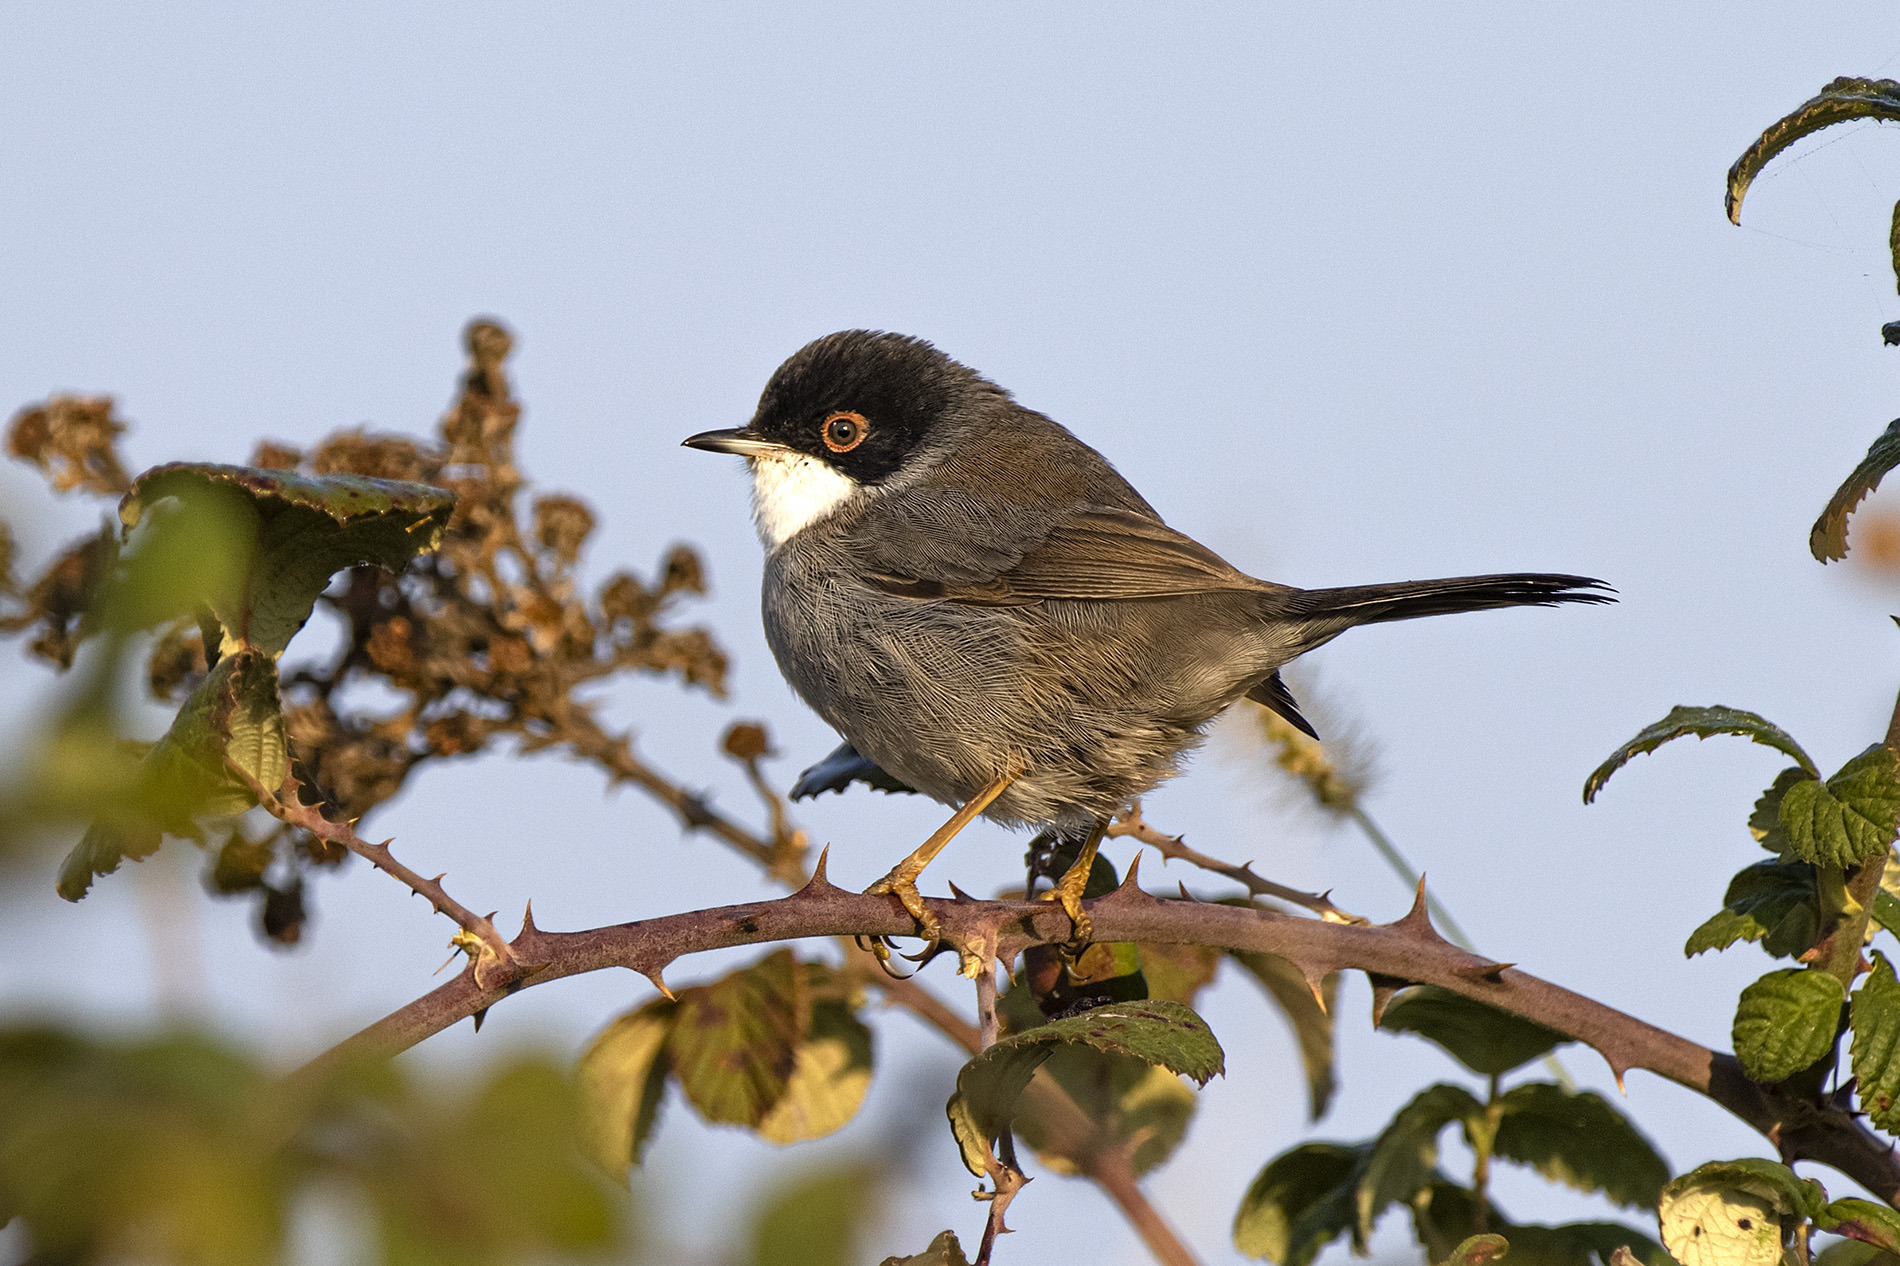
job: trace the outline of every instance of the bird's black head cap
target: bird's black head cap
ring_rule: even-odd
[[[1002,395],[1001,391],[924,340],[892,333],[852,329],[824,336],[801,348],[776,371],[765,388],[750,428],[765,438],[820,458],[861,483],[878,484],[887,480],[917,454],[944,437],[946,426],[980,395]]]

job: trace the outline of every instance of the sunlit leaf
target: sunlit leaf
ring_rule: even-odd
[[[638,1165],[658,1116],[670,1067],[667,1048],[677,1004],[661,998],[617,1019],[594,1040],[577,1064],[577,1084],[581,1099],[583,1144],[591,1158],[610,1174],[624,1181],[630,1165]]]
[[[1801,138],[1833,124],[1864,118],[1900,121],[1900,86],[1895,81],[1842,77],[1828,83],[1819,94],[1773,124],[1737,159],[1728,172],[1725,205],[1730,222],[1738,224],[1742,201],[1752,181],[1774,157]]]
[[[1477,1234],[1469,1237],[1457,1245],[1443,1266],[1486,1266],[1507,1254],[1511,1246],[1503,1236],[1495,1234]]]
[[[1666,1184],[1660,1199],[1659,1219],[1664,1247],[1684,1266],[1776,1266],[1780,1259],[1783,1222],[1817,1214],[1827,1199],[1819,1184],[1799,1177],[1782,1164],[1751,1158],[1737,1161],[1708,1163]]]
[[[1900,463],[1900,419],[1895,419],[1872,443],[1866,455],[1837,490],[1811,529],[1810,550],[1814,557],[1823,563],[1844,558],[1848,548],[1847,520],[1861,501],[1876,489],[1884,475]],[[1896,224],[1900,226],[1900,205],[1896,205]]]
[[[860,1021],[845,1000],[826,1000],[813,1003],[809,1028],[797,1044],[794,1066],[783,1094],[758,1125],[757,1134],[773,1143],[786,1144],[830,1135],[851,1120],[859,1110],[871,1081],[873,1058],[871,1030]],[[804,964],[808,972],[816,965]]]
[[[1853,995],[1850,1011],[1852,1034],[1850,1056],[1862,1108],[1877,1127],[1891,1132],[1900,1126],[1900,984],[1888,959],[1878,951],[1873,952],[1873,969]]]
[[[1652,752],[1668,741],[1691,735],[1703,739],[1719,734],[1734,734],[1776,749],[1798,761],[1803,768],[1818,777],[1818,768],[1787,732],[1754,713],[1722,706],[1692,707],[1678,705],[1662,720],[1647,727],[1615,752],[1588,777],[1582,794],[1586,804],[1590,803],[1615,771],[1637,755]]]
[[[453,493],[426,485],[344,474],[302,475],[287,470],[177,463],[156,468],[140,476],[121,506],[121,517],[128,527],[138,524],[151,506],[173,496],[185,505],[237,507],[252,520],[250,534],[241,541],[244,584],[206,598],[224,633],[227,651],[249,646],[276,656],[307,619],[316,599],[336,571],[366,563],[398,571],[415,555],[435,548],[456,502]]]
[[[756,1127],[784,1096],[797,1062],[796,1048],[801,1032],[797,964],[789,950],[779,950],[754,965],[707,985],[681,990],[668,1045],[671,1062],[684,1094],[708,1121]]]
[[[1441,1046],[1472,1071],[1488,1075],[1506,1073],[1572,1040],[1559,1032],[1435,985],[1406,990],[1389,1002],[1380,1019],[1380,1027],[1397,1032],[1413,1032]]]
[[[1778,814],[1788,833],[1789,846],[1799,858],[1821,865],[1854,866],[1885,853],[1893,844],[1900,829],[1900,754],[1883,745],[1875,745],[1850,761],[1824,783],[1807,779],[1790,785],[1782,799]]]

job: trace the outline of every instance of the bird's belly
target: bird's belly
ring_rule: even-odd
[[[986,815],[1010,823],[1074,825],[1115,811],[1174,772],[1179,755],[1198,743],[1200,727],[1246,689],[1245,672],[1218,673],[1206,681],[1182,678],[1180,646],[1145,648],[1134,656],[1112,653],[1114,630],[1101,628],[1106,604],[1052,604],[1030,608],[989,608],[893,597],[856,582],[847,572],[782,549],[768,563],[763,615],[767,640],[784,675],[802,697],[864,755],[906,783],[947,804],[962,804],[1018,760],[1028,767]]]

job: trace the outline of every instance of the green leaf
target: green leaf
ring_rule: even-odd
[[[1381,1017],[1379,1027],[1397,1032],[1413,1032],[1439,1045],[1472,1071],[1487,1075],[1502,1074],[1538,1058],[1572,1039],[1544,1026],[1437,986],[1423,986],[1406,990],[1390,1001]]]
[[[1514,1224],[1490,1205],[1486,1224],[1508,1241],[1510,1266],[1596,1266],[1600,1263],[1613,1263],[1618,1250],[1629,1247],[1635,1260],[1647,1266],[1674,1266],[1660,1246],[1640,1231],[1612,1222],[1583,1222],[1553,1226]],[[1476,1204],[1469,1190],[1441,1179],[1419,1194],[1413,1209],[1414,1228],[1429,1257],[1456,1251],[1451,1246],[1476,1233]]]
[[[1375,1222],[1394,1203],[1410,1203],[1437,1178],[1438,1136],[1453,1120],[1465,1123],[1468,1130],[1477,1127],[1484,1117],[1484,1107],[1461,1087],[1440,1083],[1423,1090],[1402,1108],[1372,1145],[1360,1169],[1355,1196],[1357,1243],[1369,1242]]]
[[[456,502],[453,493],[426,485],[343,474],[308,476],[289,471],[206,464],[173,463],[141,474],[120,506],[121,518],[128,528],[137,525],[153,505],[174,496],[186,507],[215,506],[218,519],[246,524],[250,531],[238,539],[244,582],[206,595],[206,601],[224,631],[226,653],[244,646],[278,656],[309,615],[315,601],[335,572],[362,563],[399,571],[415,555],[435,548]]]
[[[644,1149],[657,1120],[670,1067],[667,1046],[677,1008],[674,1002],[660,999],[618,1018],[594,1040],[578,1062],[577,1083],[582,1109],[582,1142],[587,1155],[618,1180],[625,1182],[629,1167],[640,1165]]]
[[[1659,1204],[1659,1220],[1664,1247],[1684,1266],[1779,1266],[1784,1221],[1791,1223],[1818,1213],[1827,1202],[1819,1183],[1799,1178],[1787,1167],[1772,1161],[1749,1158],[1735,1161],[1707,1163],[1665,1185]]]
[[[1850,1013],[1852,1032],[1850,1056],[1862,1108],[1877,1127],[1892,1132],[1900,1127],[1900,982],[1887,958],[1877,950],[1873,953],[1873,968],[1852,998]]]
[[[1009,1127],[1017,1101],[1037,1069],[1063,1046],[1073,1044],[1159,1066],[1202,1084],[1224,1069],[1224,1056],[1216,1039],[1196,1014],[1181,1004],[1158,1000],[1142,1000],[1108,1005],[1016,1033],[997,1042],[970,1060],[957,1074],[957,1091],[946,1108],[968,1165],[972,1158],[967,1136],[972,1130],[983,1140],[994,1139]]]
[[[1443,1266],[1484,1266],[1506,1255],[1511,1246],[1503,1236],[1495,1234],[1478,1234],[1469,1237],[1457,1245]]]
[[[1637,755],[1654,751],[1666,742],[1689,735],[1704,739],[1717,734],[1735,734],[1776,749],[1798,761],[1803,768],[1818,778],[1818,769],[1791,736],[1755,713],[1721,706],[1693,707],[1678,705],[1662,720],[1647,727],[1615,752],[1588,777],[1582,794],[1586,804],[1590,803],[1615,771]]]
[[[709,1122],[757,1127],[782,1098],[797,1064],[797,1046],[801,1033],[796,965],[790,950],[780,950],[750,967],[731,974],[711,984],[681,990],[668,1046],[672,1067],[686,1097]]]
[[[1790,847],[1797,856],[1820,865],[1850,867],[1885,853],[1900,832],[1900,755],[1883,745],[1875,745],[1850,761],[1824,784],[1815,780],[1800,781],[1787,788],[1778,813],[1788,833]]]
[[[1527,1083],[1513,1088],[1501,1097],[1503,1113],[1493,1147],[1494,1155],[1533,1167],[1546,1178],[1586,1192],[1601,1192],[1614,1203],[1628,1207],[1654,1207],[1669,1176],[1668,1166],[1650,1143],[1620,1111],[1592,1091],[1572,1092],[1551,1083]]]
[[[1281,956],[1249,951],[1235,951],[1231,955],[1264,988],[1290,1026],[1298,1046],[1309,1097],[1309,1118],[1317,1121],[1325,1112],[1336,1089],[1334,1028],[1332,1010],[1337,991],[1338,973],[1330,973],[1322,979],[1321,989],[1324,1005],[1316,999],[1302,972]]]
[[[1824,1207],[1814,1219],[1819,1229],[1850,1238],[1890,1253],[1900,1254],[1900,1213],[1890,1206],[1860,1198],[1848,1197],[1833,1201]]]
[[[1788,788],[1799,782],[1812,779],[1815,775],[1797,765],[1783,770],[1756,801],[1748,821],[1748,828],[1751,834],[1763,848],[1780,856],[1789,851],[1787,832],[1780,819],[1780,806]]]
[[[1706,950],[1726,948],[1737,940],[1761,941],[1765,950],[1775,957],[1796,957],[1811,947],[1818,936],[1819,906],[1815,868],[1811,863],[1765,861],[1748,866],[1733,877],[1724,896],[1725,908],[1694,931],[1685,946],[1685,954],[1691,957]]]
[[[853,1266],[862,1259],[858,1250],[867,1223],[878,1216],[885,1167],[867,1160],[859,1159],[807,1169],[773,1185],[756,1207],[752,1224],[749,1266]]]
[[[872,1034],[843,999],[826,999],[813,1002],[809,1028],[797,1045],[795,1063],[784,1093],[757,1126],[757,1133],[771,1143],[786,1144],[830,1135],[851,1120],[859,1110],[871,1080],[873,1059]],[[811,988],[818,989],[829,983],[831,972],[818,964],[803,964]]]
[[[923,1253],[904,1257],[886,1257],[879,1266],[970,1266],[953,1231],[945,1230],[935,1238]]]
[[[1136,946],[1139,969],[1146,982],[1148,997],[1192,1006],[1199,992],[1214,980],[1222,959],[1220,951],[1206,946],[1172,943],[1143,943]]]
[[[1842,77],[1829,82],[1820,93],[1769,127],[1735,162],[1728,173],[1725,203],[1730,222],[1739,223],[1741,204],[1748,187],[1768,162],[1800,138],[1833,124],[1866,117],[1900,122],[1900,85],[1893,81]]]
[[[1233,1226],[1234,1244],[1246,1256],[1269,1259],[1283,1266],[1307,1266],[1322,1249],[1355,1226],[1355,1176],[1370,1147],[1318,1142],[1298,1146],[1271,1160],[1254,1179],[1242,1201]]]
[[[1837,490],[1811,529],[1810,548],[1814,557],[1823,563],[1844,558],[1848,550],[1847,519],[1863,498],[1876,489],[1884,475],[1900,463],[1900,419],[1895,419],[1872,443],[1865,457]],[[1900,227],[1900,205],[1896,205],[1895,225]]]
[[[160,830],[179,835],[193,835],[198,817],[237,814],[254,806],[258,799],[225,763],[244,769],[272,792],[281,784],[288,764],[274,660],[256,651],[241,651],[220,659],[178,712],[169,730],[141,761],[131,802],[108,806],[63,863],[58,882],[59,895],[73,902],[84,896],[94,877],[113,871],[124,858],[141,858],[156,849]]]
[[[1766,1084],[1780,1081],[1820,1061],[1834,1048],[1845,994],[1839,979],[1825,972],[1790,967],[1768,973],[1742,990],[1732,1028],[1733,1048],[1745,1074],[1752,1080]]]

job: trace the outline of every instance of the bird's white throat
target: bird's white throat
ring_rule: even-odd
[[[861,484],[814,457],[794,451],[756,456],[749,461],[753,480],[754,518],[760,538],[769,552],[800,531],[834,514],[861,491]]]

